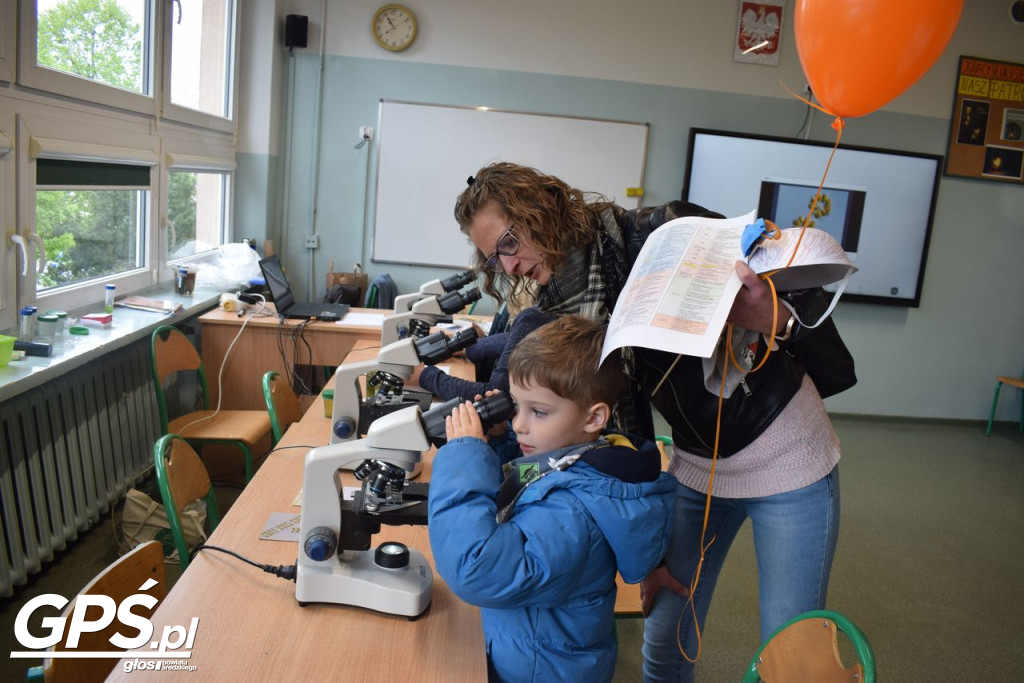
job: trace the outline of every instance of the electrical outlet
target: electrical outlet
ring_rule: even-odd
[[[372,141],[374,138],[374,128],[367,126],[363,126],[359,128],[359,137],[362,139]]]
[[[306,237],[305,242],[305,247],[308,249],[319,249],[319,239],[318,235],[311,235]]]

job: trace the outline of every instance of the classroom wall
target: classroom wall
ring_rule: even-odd
[[[380,98],[650,122],[645,204],[663,203],[680,195],[690,126],[789,136],[801,128],[805,107],[780,89],[780,79],[794,90],[804,84],[791,28],[793,4],[789,3],[779,67],[734,63],[732,49],[738,3],[656,0],[624,5],[607,1],[568,0],[564,2],[463,0],[405,3],[418,13],[419,35],[413,47],[400,54],[385,53],[372,41],[368,24],[379,2],[352,0],[345,3],[280,0],[272,6],[277,36],[287,13],[309,15],[309,46],[289,54],[278,39],[275,63],[284,76],[274,94],[281,99],[280,153],[250,149],[240,134],[239,182],[262,201],[289,189],[270,211],[267,234],[279,234],[278,247],[300,291],[320,294],[329,259],[341,270],[360,260],[371,275],[390,272],[404,293],[450,271],[370,261],[376,155],[373,143],[356,150],[359,126],[376,126]],[[1024,311],[1017,246],[1024,231],[1024,192],[1020,187],[956,178],[942,178],[920,308],[911,309],[841,302],[834,316],[858,362],[859,386],[828,401],[829,410],[852,413],[947,418],[987,418],[995,376],[1024,369]],[[945,155],[957,60],[961,53],[1024,63],[1024,28],[1008,21],[1008,0],[971,0],[950,45],[928,75],[882,110],[848,122],[842,142]],[[835,136],[824,114],[814,116],[811,139],[832,141]],[[998,415],[1007,421],[1019,414],[1019,397],[1007,392]],[[302,243],[314,231],[322,244],[311,260]],[[277,187],[265,184],[276,169]],[[323,55],[320,51],[320,27],[324,25]]]

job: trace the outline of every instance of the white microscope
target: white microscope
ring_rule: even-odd
[[[429,295],[413,303],[410,310],[403,312],[397,312],[385,317],[382,326],[381,344],[383,348],[405,337],[422,337],[427,335],[431,327],[444,318],[458,312],[468,305],[480,299],[482,295],[477,287],[461,291],[454,291],[439,295]]]
[[[405,313],[411,311],[413,304],[422,299],[442,295],[449,292],[458,290],[476,280],[476,276],[474,270],[468,270],[444,279],[435,279],[420,286],[418,292],[402,295],[398,295],[395,299],[394,313]]]
[[[402,339],[382,348],[376,359],[343,364],[336,369],[330,443],[335,443],[354,440],[362,436],[376,419],[404,408],[417,405],[426,411],[430,406],[432,396],[426,392],[415,392],[405,389],[404,384],[410,377],[415,367],[421,363],[433,365],[449,358],[456,352],[476,343],[477,337],[474,328],[464,328],[449,337],[443,330],[423,337]],[[376,389],[372,397],[364,399],[359,380],[365,374],[368,388]]]
[[[427,524],[428,484],[408,482],[404,474],[419,463],[423,450],[445,443],[444,419],[462,400],[454,399],[423,413],[415,406],[381,417],[370,426],[366,438],[317,448],[308,453],[305,460],[299,554],[297,559],[296,598],[301,606],[315,602],[346,604],[411,617],[419,616],[431,604],[433,573],[423,553],[397,542],[385,542],[371,549],[371,536],[380,531],[381,525]],[[509,418],[515,410],[507,394],[495,394],[474,404],[486,429]],[[352,500],[344,500],[339,469],[354,466],[354,474],[363,484]]]

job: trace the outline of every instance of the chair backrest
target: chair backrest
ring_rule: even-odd
[[[760,649],[753,659],[743,679],[743,683],[804,683],[875,683],[875,657],[869,642],[861,630],[846,617],[836,612],[825,610],[814,610],[798,615],[781,626]],[[842,632],[852,644],[858,661],[849,667],[844,666],[839,654],[837,632]]]
[[[157,481],[182,568],[187,568],[189,552],[181,521],[181,512],[186,505],[197,499],[205,499],[207,507],[207,518],[212,532],[219,522],[219,512],[214,491],[206,469],[199,457],[188,442],[176,434],[168,434],[158,440],[154,448],[154,459]]]
[[[210,406],[205,372],[198,352],[183,332],[170,325],[163,325],[154,330],[151,339],[151,353],[152,367],[162,431],[166,433],[168,427],[167,400],[164,389],[164,381],[173,374],[184,371],[195,371],[198,377],[202,396],[202,405],[205,410]]]
[[[116,607],[131,595],[142,594],[152,596],[157,602],[150,608],[142,604],[132,607],[133,614],[140,617],[149,618],[167,593],[162,545],[157,541],[149,541],[141,544],[100,572],[66,607],[62,615],[69,619],[78,606],[83,595],[101,595],[110,597]],[[44,657],[42,675],[44,680],[60,683],[67,681],[85,682],[92,681],[103,681],[118,663],[117,658],[93,658],[73,659]],[[125,636],[130,638],[136,635],[116,619],[107,627],[99,631],[81,633],[77,646],[72,649],[85,652],[115,651],[119,649],[109,642],[114,634],[123,631]],[[64,638],[50,650],[56,652],[66,650],[67,628]],[[139,589],[150,579],[156,581],[155,585],[144,590]],[[30,672],[30,678],[37,677],[35,672]],[[99,609],[94,606],[91,611]]]
[[[273,446],[278,443],[289,426],[300,419],[302,415],[302,411],[295,393],[285,377],[274,371],[269,371],[263,375],[263,392],[268,412],[270,417],[273,436]]]

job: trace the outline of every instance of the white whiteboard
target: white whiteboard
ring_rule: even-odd
[[[627,208],[626,189],[643,186],[648,124],[532,114],[381,100],[378,125],[378,156],[373,248],[373,261],[460,268],[468,267],[474,249],[459,229],[453,215],[456,198],[465,189],[467,178],[489,163],[510,160],[558,177],[582,191],[597,192]]]

